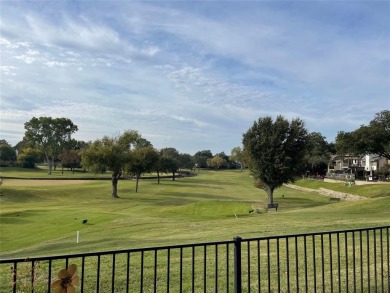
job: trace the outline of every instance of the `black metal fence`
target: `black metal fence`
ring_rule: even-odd
[[[77,273],[81,280],[75,292],[228,292],[390,292],[389,226],[371,228],[244,239],[237,237],[229,241],[214,242],[101,252],[23,259],[0,260],[0,292],[51,292],[50,284],[57,279],[58,272],[72,264],[79,266]]]

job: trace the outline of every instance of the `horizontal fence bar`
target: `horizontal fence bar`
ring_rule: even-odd
[[[303,291],[308,292],[390,292],[389,275],[390,277],[389,234],[390,226],[378,227],[262,237],[242,239],[238,237],[228,241],[224,241],[95,252],[43,257],[8,259],[0,259],[0,292],[50,292],[50,284],[58,279],[58,272],[72,264],[77,265],[77,274],[80,278],[79,290],[86,292],[299,292]]]

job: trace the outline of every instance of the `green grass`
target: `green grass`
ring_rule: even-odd
[[[382,185],[359,186],[359,192],[373,194],[372,198],[351,202],[343,201],[331,204],[327,198],[315,192],[305,192],[283,187],[275,191],[275,199],[279,204],[278,211],[265,211],[267,197],[264,191],[255,188],[247,170],[243,172],[235,171],[201,171],[197,176],[183,178],[175,181],[164,179],[159,185],[156,180],[144,180],[140,182],[140,190],[135,194],[135,180],[120,180],[118,186],[120,199],[111,199],[111,181],[83,180],[29,180],[5,179],[1,188],[0,205],[1,258],[36,256],[150,246],[224,240],[232,239],[236,234],[244,238],[271,235],[286,234],[377,226],[390,224],[390,197],[387,189],[381,195]],[[44,178],[49,177],[44,170],[29,171],[13,168],[2,168],[0,176],[8,176]],[[299,181],[297,184],[312,188],[312,183]],[[80,231],[80,243],[76,243],[76,231]],[[79,177],[68,172],[66,176],[70,179]],[[259,209],[261,213],[248,213],[253,209]],[[82,219],[88,219],[88,224],[82,224]],[[327,188],[334,188],[326,184]]]

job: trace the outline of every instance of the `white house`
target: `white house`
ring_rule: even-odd
[[[373,171],[374,172],[378,171],[381,167],[385,166],[388,162],[389,161],[385,158],[374,154],[367,154],[361,158],[361,165],[364,166],[366,172],[370,172],[370,174],[371,176]]]
[[[385,158],[375,154],[368,154],[360,157],[347,155],[343,156],[338,156],[336,155],[332,157],[328,165],[328,176],[331,176],[331,174],[345,174],[354,175],[356,179],[364,179],[366,174],[371,177],[376,176],[378,171],[384,166],[390,163],[390,161]]]

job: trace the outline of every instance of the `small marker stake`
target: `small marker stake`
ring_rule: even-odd
[[[79,243],[79,235],[80,235],[79,231],[77,231],[76,242],[77,243]]]
[[[236,218],[237,220],[238,218],[236,214],[235,212],[234,214]]]

